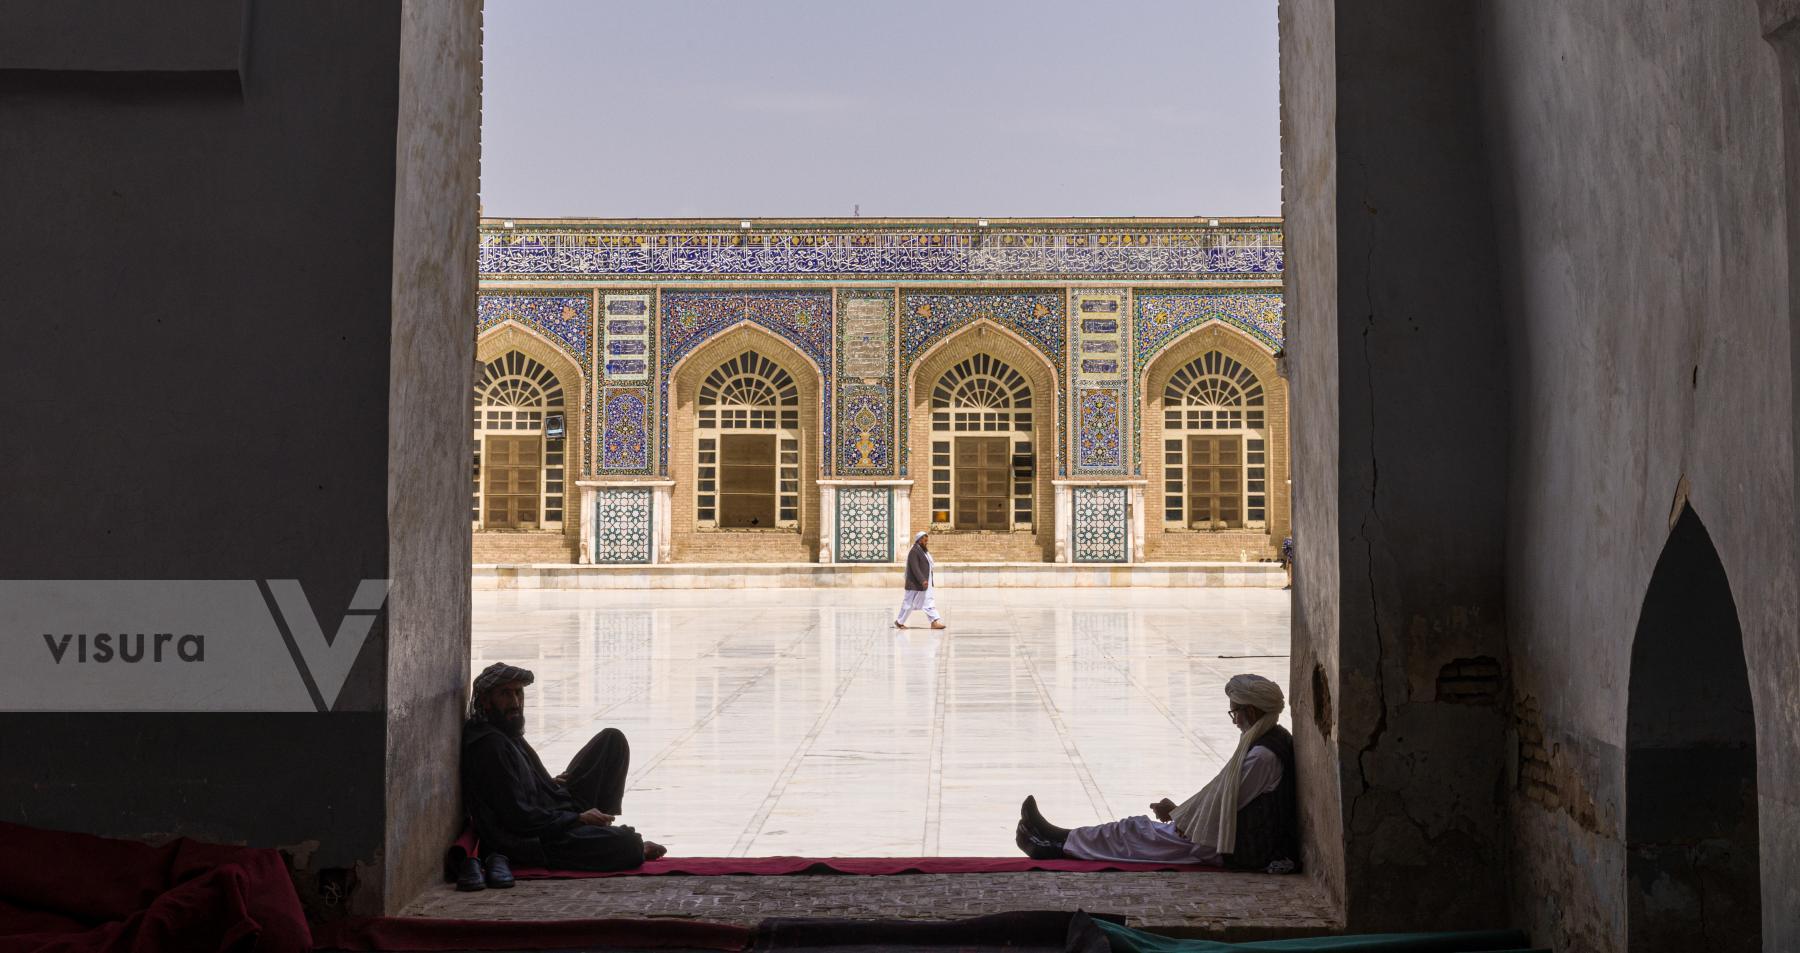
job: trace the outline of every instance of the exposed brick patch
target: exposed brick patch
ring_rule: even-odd
[[[1518,791],[1524,799],[1549,811],[1565,813],[1581,828],[1591,833],[1610,835],[1611,819],[1603,825],[1600,811],[1561,744],[1546,740],[1539,708],[1534,698],[1526,697],[1515,702],[1514,720],[1518,743]]]
[[[1332,703],[1329,679],[1323,666],[1316,662],[1313,667],[1312,682],[1313,720],[1322,737],[1328,739],[1332,737],[1334,725],[1334,710]]]
[[[1453,660],[1441,668],[1436,681],[1436,701],[1457,704],[1495,705],[1499,700],[1501,685],[1501,670],[1497,660],[1484,656],[1480,657]]]

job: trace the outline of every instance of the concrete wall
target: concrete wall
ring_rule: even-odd
[[[477,99],[475,9],[347,2],[195,4],[174,13],[193,30],[105,33],[106,58],[54,41],[91,13],[102,23],[131,4],[36,5],[9,20],[0,61],[0,142],[10,225],[0,243],[7,270],[0,301],[10,331],[0,370],[0,402],[21,409],[0,432],[0,579],[299,579],[329,632],[362,579],[395,579],[394,600],[377,620],[331,712],[209,713],[188,697],[151,712],[0,712],[0,818],[121,836],[180,834],[288,849],[301,892],[327,911],[379,912],[419,878],[416,857],[393,879],[385,875],[390,795],[435,839],[449,822],[440,729],[466,663],[466,544],[433,529],[447,501],[466,530],[467,350],[474,277],[464,249],[473,246],[473,129]],[[455,460],[452,485],[434,475],[438,458]],[[454,390],[453,416],[435,403]]]
[[[1293,273],[1289,277],[1298,559],[1294,683],[1296,717],[1311,715],[1301,727],[1303,771],[1332,775],[1305,782],[1306,824],[1321,835],[1343,824],[1341,875],[1333,848],[1316,846],[1325,883],[1343,898],[1352,929],[1472,928],[1503,923],[1505,830],[1501,821],[1504,724],[1498,688],[1506,660],[1502,593],[1506,497],[1506,348],[1497,306],[1490,217],[1477,124],[1470,7],[1419,1],[1358,5],[1356,15],[1328,22],[1330,6],[1293,2],[1283,10],[1284,198]],[[1324,269],[1326,256],[1337,259],[1335,282]]]
[[[1800,946],[1800,712],[1795,483],[1795,198],[1797,77],[1795,4],[1583,2],[1371,3],[1340,19],[1330,2],[1290,0],[1282,5],[1284,176],[1298,561],[1293,682],[1302,771],[1303,794],[1314,875],[1343,901],[1352,928],[1470,926],[1510,919],[1561,951],[1626,949],[1625,736],[1633,641],[1651,572],[1682,504],[1692,504],[1716,545],[1738,607],[1757,723],[1764,950]]]
[[[393,258],[388,431],[388,539],[392,580],[387,694],[386,803],[384,906],[390,913],[441,875],[443,846],[462,826],[459,782],[460,732],[467,697],[470,657],[469,408],[474,352],[465,317],[475,308],[475,262],[479,169],[481,8],[479,4],[405,0],[402,7]],[[567,486],[572,491],[580,434],[569,441]],[[571,518],[580,510],[569,492],[564,511]]]
[[[1633,641],[1649,580],[1684,492],[1718,548],[1738,609],[1757,720],[1766,950],[1800,947],[1800,689],[1796,597],[1791,310],[1786,206],[1797,184],[1782,155],[1783,107],[1778,65],[1753,3],[1492,3],[1480,17],[1487,128],[1499,225],[1503,315],[1511,339],[1512,440],[1507,594],[1515,697],[1530,706],[1549,753],[1550,800],[1513,796],[1515,910],[1537,938],[1567,950],[1636,948],[1625,927],[1626,722]]]

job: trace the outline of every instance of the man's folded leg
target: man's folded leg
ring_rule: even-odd
[[[545,838],[542,843],[547,863],[551,869],[563,870],[610,871],[629,869],[640,866],[645,860],[643,838],[630,826],[614,825],[605,827],[584,826],[575,828],[554,838]]]
[[[566,788],[583,808],[597,808],[606,813],[616,815],[622,813],[622,800],[630,758],[629,746],[625,735],[616,728],[607,728],[596,734],[572,759],[564,775]]]

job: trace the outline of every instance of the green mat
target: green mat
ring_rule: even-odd
[[[1097,919],[1095,923],[1106,936],[1113,953],[1247,953],[1251,951],[1279,951],[1283,953],[1549,953],[1541,948],[1529,948],[1526,934],[1516,930],[1405,934],[1373,934],[1233,943],[1195,939],[1175,939],[1156,935]]]

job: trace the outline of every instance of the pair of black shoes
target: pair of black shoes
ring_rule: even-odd
[[[1027,796],[1021,806],[1021,817],[1016,830],[1015,843],[1024,854],[1035,860],[1048,860],[1063,859],[1067,856],[1062,848],[1071,831],[1049,823],[1039,812],[1034,796]]]
[[[463,860],[456,882],[456,890],[466,892],[479,891],[487,888],[504,889],[513,887],[515,883],[509,860],[504,854],[491,853],[483,860],[474,856],[467,857]]]

